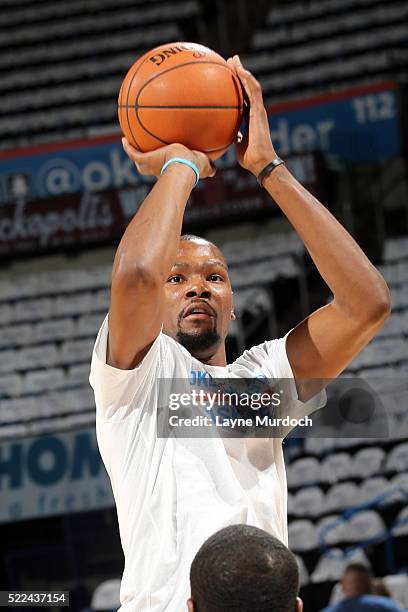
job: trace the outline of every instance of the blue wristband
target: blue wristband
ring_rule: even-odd
[[[196,176],[196,180],[194,186],[195,187],[199,181],[200,176],[199,175],[199,171],[197,167],[194,163],[189,160],[179,157],[175,157],[170,159],[163,165],[160,175],[161,174],[166,170],[169,165],[176,162],[181,163],[188,166],[189,167],[193,170]]]

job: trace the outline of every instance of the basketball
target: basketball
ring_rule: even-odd
[[[240,82],[221,56],[205,46],[191,43],[171,43],[154,48],[145,54],[132,65],[124,79],[119,93],[118,110],[120,126],[127,140],[136,148],[144,152],[150,151],[172,143],[180,143],[191,149],[204,152],[212,159],[219,157],[235,141],[242,118],[243,110],[243,95]]]

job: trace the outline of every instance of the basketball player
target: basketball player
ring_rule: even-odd
[[[98,334],[92,360],[90,381],[95,393],[97,437],[100,451],[113,486],[125,563],[121,589],[121,612],[179,612],[186,607],[190,563],[202,543],[218,529],[241,522],[264,529],[287,544],[287,488],[282,449],[282,438],[235,443],[219,437],[195,438],[157,437],[157,418],[161,379],[190,381],[191,374],[231,378],[264,376],[269,379],[292,378],[296,382],[298,397],[293,399],[294,412],[305,415],[323,404],[313,389],[299,380],[335,378],[374,336],[390,312],[390,298],[386,283],[345,229],[289,172],[274,150],[259,84],[235,56],[228,63],[242,81],[250,103],[249,124],[245,138],[237,146],[238,163],[256,176],[295,228],[334,296],[332,302],[314,312],[282,338],[267,341],[247,351],[233,363],[227,366],[224,342],[234,313],[232,291],[224,258],[217,246],[196,237],[180,240],[184,210],[198,174],[203,179],[214,175],[214,168],[205,154],[174,144],[146,154],[138,152],[125,141],[123,146],[141,174],[156,176],[158,180],[125,231],[113,262],[110,311]]]

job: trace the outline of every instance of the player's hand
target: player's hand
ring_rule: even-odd
[[[194,163],[197,167],[199,172],[200,178],[205,178],[214,176],[216,172],[215,166],[204,153],[196,151],[192,151],[183,145],[179,144],[171,144],[147,153],[140,152],[131,145],[126,138],[122,138],[123,148],[130,159],[134,162],[139,173],[143,175],[149,175],[159,177],[163,165],[170,159],[174,157],[182,157]]]
[[[236,143],[237,158],[240,165],[251,172],[257,177],[263,168],[277,156],[272,143],[267,114],[263,101],[261,85],[250,72],[243,67],[238,54],[227,60],[228,65],[235,73],[240,80],[246,94],[249,105],[249,110],[247,114],[247,124],[245,133],[241,141]]]

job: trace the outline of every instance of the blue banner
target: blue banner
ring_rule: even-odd
[[[114,506],[114,502],[110,482],[98,450],[94,428],[78,430],[0,442],[0,522],[14,521]]]
[[[380,162],[395,156],[401,153],[401,129],[397,103],[397,92],[392,83],[382,83],[377,85],[324,96],[307,101],[300,101],[273,106],[268,109],[271,132],[275,148],[282,157],[301,152],[321,150],[323,154],[341,162]]]
[[[367,87],[295,102],[272,106],[268,110],[273,141],[278,152],[283,157],[310,151],[322,151],[325,155],[340,161],[381,161],[401,153],[400,123],[397,106],[397,93],[393,83],[383,83]],[[82,192],[98,192],[135,186],[141,183],[150,183],[153,179],[139,176],[134,165],[127,157],[122,148],[119,135],[90,140],[47,145],[25,150],[4,151],[0,153],[0,203],[14,203],[18,201],[53,197]],[[232,146],[217,163],[218,168],[235,165],[234,150]],[[199,184],[199,189],[206,189],[206,183]]]

